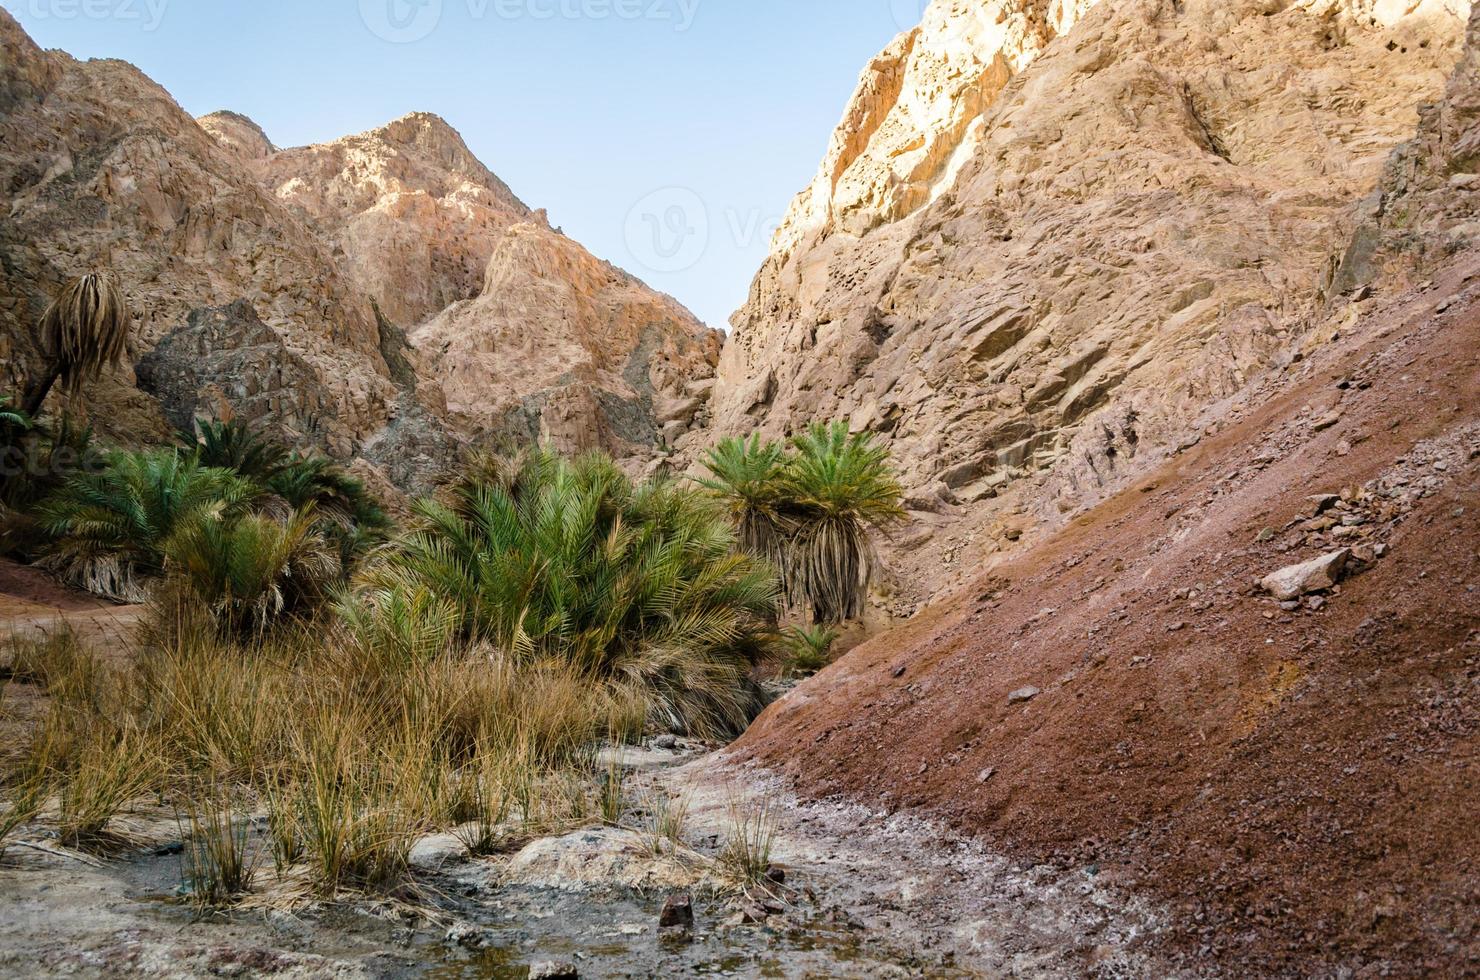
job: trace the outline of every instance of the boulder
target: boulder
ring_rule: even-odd
[[[1262,580],[1261,587],[1277,599],[1287,602],[1297,600],[1307,595],[1332,589],[1338,582],[1352,554],[1350,548],[1338,551],[1304,563],[1287,567],[1273,573]]]
[[[505,883],[572,891],[585,891],[605,888],[656,889],[689,889],[709,881],[704,870],[687,866],[669,856],[654,856],[649,840],[636,832],[614,828],[595,828],[532,842],[512,858],[505,872]]]

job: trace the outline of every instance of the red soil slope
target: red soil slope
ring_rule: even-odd
[[[1228,424],[1142,485],[1091,512],[1031,553],[904,627],[865,645],[772,709],[737,747],[739,755],[783,771],[808,796],[843,794],[889,809],[924,809],[1027,858],[1090,867],[1166,905],[1174,926],[1154,941],[1198,968],[1236,975],[1480,975],[1480,503],[1480,284],[1480,258],[1458,259],[1433,287],[1362,319],[1352,331],[1227,412]],[[1369,560],[1317,609],[1286,610],[1253,586],[1265,574],[1354,543]],[[1348,531],[1308,522],[1319,507],[1307,498],[1370,485],[1374,491],[1325,515],[1366,522]],[[1027,702],[1009,703],[1010,694],[1031,685],[1042,692]]]

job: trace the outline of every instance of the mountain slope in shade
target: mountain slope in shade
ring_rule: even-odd
[[[1456,60],[1466,5],[1450,0],[1374,4],[1365,0],[1139,0],[1068,3],[1033,0],[936,1],[920,27],[900,38],[867,69],[816,182],[795,202],[725,346],[711,409],[716,432],[786,432],[817,418],[841,416],[886,438],[904,469],[917,530],[888,545],[896,576],[886,606],[905,614],[949,584],[1111,493],[1180,446],[1197,439],[1200,414],[1312,343],[1314,325],[1357,284],[1337,279],[1342,259],[1393,148],[1414,134],[1420,104],[1436,98]]]
[[[9,218],[0,229],[0,381],[13,388],[36,364],[31,331],[54,290],[70,277],[99,266],[116,269],[139,319],[133,361],[141,370],[105,379],[86,395],[103,431],[130,440],[158,440],[196,414],[259,419],[296,443],[318,445],[389,483],[420,491],[468,445],[545,436],[564,449],[598,446],[639,462],[659,456],[664,422],[652,414],[661,405],[684,402],[686,383],[712,374],[719,338],[674,301],[611,269],[555,230],[474,157],[455,130],[438,117],[418,113],[367,133],[312,147],[279,150],[255,122],[226,111],[193,121],[158,85],[122,61],[80,61],[38,49],[9,14],[0,9],[0,202]],[[559,320],[566,351],[581,353],[560,371],[528,372],[521,360],[551,329],[550,312],[530,298],[542,288],[568,297]],[[526,229],[516,265],[490,280],[489,263],[518,229]],[[422,352],[407,339],[456,308],[457,331],[434,330],[435,348]],[[466,353],[478,362],[480,398],[475,405],[457,393]]]

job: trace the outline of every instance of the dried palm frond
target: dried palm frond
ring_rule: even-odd
[[[98,377],[105,368],[120,363],[125,353],[131,318],[123,293],[116,280],[108,273],[88,273],[66,285],[44,313],[40,325],[40,345],[53,370],[52,381],[60,380],[69,395],[76,395],[83,384]],[[27,406],[28,413],[34,415],[38,409]]]

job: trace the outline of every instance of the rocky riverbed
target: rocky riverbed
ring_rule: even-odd
[[[1144,975],[1149,968],[1132,949],[1158,917],[1100,885],[1094,867],[1065,870],[1021,867],[912,818],[890,818],[840,804],[799,804],[757,773],[729,767],[723,754],[661,740],[663,746],[624,750],[620,760],[629,812],[621,827],[592,827],[530,843],[511,854],[474,860],[452,836],[427,838],[417,846],[415,897],[335,904],[262,901],[228,914],[201,916],[184,895],[179,827],[164,815],[140,815],[130,829],[145,846],[107,862],[65,852],[41,838],[11,852],[0,870],[0,972],[44,976],[201,976],[514,978],[702,976],[835,977]],[[737,816],[763,821],[772,834],[770,878],[746,888],[730,883],[714,861]],[[682,845],[655,856],[646,810],[662,798],[686,807]]]

